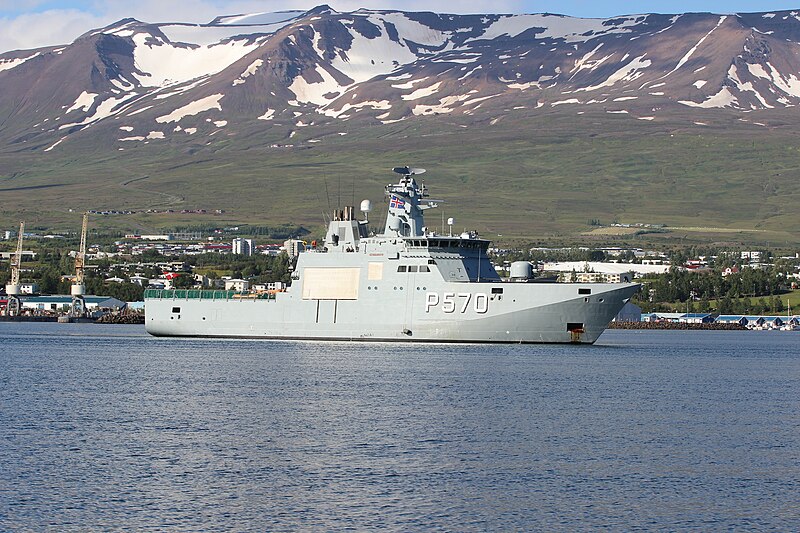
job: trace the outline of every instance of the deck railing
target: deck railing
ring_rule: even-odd
[[[147,289],[144,293],[144,299],[191,299],[214,300],[252,300],[275,299],[275,294],[271,293],[241,293],[236,291],[224,290],[175,289]]]

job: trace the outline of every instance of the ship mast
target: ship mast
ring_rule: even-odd
[[[19,298],[20,290],[20,274],[22,259],[22,251],[24,231],[24,221],[21,220],[19,230],[16,250],[11,260],[11,277],[10,281],[6,286],[6,293],[8,297],[7,312],[9,316],[15,316],[19,314],[21,309],[21,302]]]
[[[88,211],[83,216],[81,235],[80,246],[75,259],[75,280],[71,287],[72,303],[72,315],[77,317],[84,316],[86,311],[84,298],[85,292],[85,266],[86,244],[88,225]]]
[[[414,177],[425,173],[425,169],[419,168],[412,168],[407,166],[393,168],[394,172],[402,176],[399,183],[387,185],[385,189],[385,194],[389,200],[389,208],[384,232],[384,236],[395,236],[412,237],[424,235],[425,231],[423,211],[427,209],[438,207],[439,200],[427,199],[428,194],[424,185],[418,185]]]

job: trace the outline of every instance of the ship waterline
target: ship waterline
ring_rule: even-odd
[[[252,337],[279,339],[358,340],[369,341],[529,343],[593,343],[640,286],[632,283],[591,284],[510,282],[501,280],[486,254],[489,242],[470,232],[455,237],[434,234],[425,228],[422,211],[437,206],[413,177],[423,170],[404,167],[394,170],[403,175],[398,184],[386,186],[389,207],[384,234],[368,236],[366,220],[355,220],[352,207],[337,213],[329,225],[324,247],[299,254],[292,276],[292,284],[285,291],[263,294],[238,294],[226,291],[191,291],[148,290],[145,295],[147,332],[157,336]]]

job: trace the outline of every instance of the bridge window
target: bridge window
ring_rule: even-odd
[[[397,269],[397,272],[405,272],[407,271],[407,267],[404,265],[399,265]]]

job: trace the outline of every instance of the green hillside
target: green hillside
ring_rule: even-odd
[[[89,209],[145,210],[222,209],[223,215],[166,213],[97,217],[92,225],[129,231],[147,231],[184,225],[247,223],[270,224],[293,223],[319,230],[328,205],[357,204],[365,197],[376,203],[373,220],[382,220],[382,187],[393,179],[388,168],[408,164],[429,169],[424,180],[434,197],[447,201],[428,223],[439,228],[441,215],[456,217],[456,228],[473,228],[491,239],[587,238],[588,221],[665,224],[667,232],[650,236],[655,239],[708,240],[779,245],[800,243],[800,139],[785,115],[747,116],[748,123],[718,110],[699,117],[679,110],[669,122],[644,120],[596,111],[582,115],[564,111],[541,114],[510,112],[489,124],[440,116],[384,125],[349,123],[322,131],[299,127],[294,137],[288,139],[289,128],[276,127],[266,136],[262,124],[210,139],[121,143],[111,129],[106,144],[81,144],[80,135],[48,152],[19,150],[19,145],[0,153],[0,228],[11,227],[23,218],[30,227],[45,229],[77,229],[81,223],[77,212]],[[294,144],[291,148],[273,148],[273,143]]]

